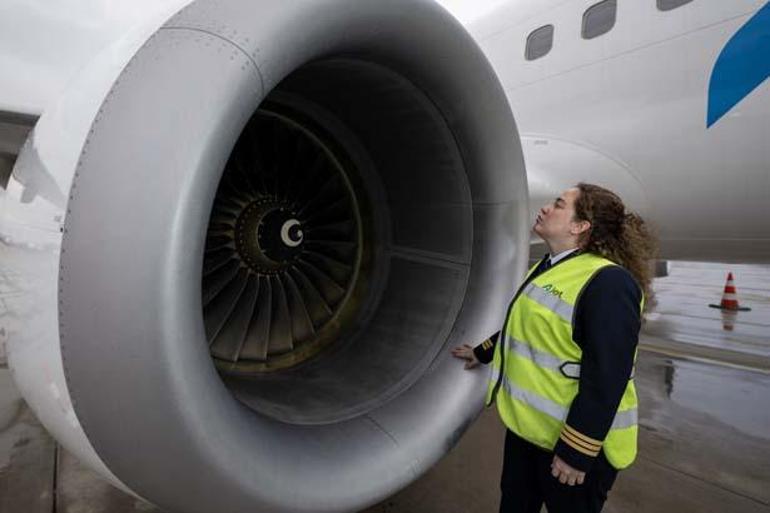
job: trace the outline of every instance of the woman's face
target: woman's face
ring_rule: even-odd
[[[561,193],[557,198],[541,207],[532,230],[547,242],[565,242],[573,240],[576,242],[579,235],[588,229],[591,225],[586,221],[575,221],[575,203],[580,193],[579,188],[570,188]]]

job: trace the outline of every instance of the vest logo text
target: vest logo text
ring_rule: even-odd
[[[562,298],[563,292],[555,287],[551,284],[548,284],[543,287],[543,290],[550,294],[559,298]]]

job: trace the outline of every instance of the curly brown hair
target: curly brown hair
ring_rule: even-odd
[[[577,221],[588,221],[591,225],[590,229],[584,233],[580,241],[581,250],[602,256],[626,268],[638,282],[646,298],[645,307],[652,304],[653,293],[651,287],[653,275],[653,261],[657,255],[657,239],[642,218],[634,212],[628,212],[619,196],[607,189],[593,184],[580,183],[576,185],[580,193],[575,202],[575,216]]]

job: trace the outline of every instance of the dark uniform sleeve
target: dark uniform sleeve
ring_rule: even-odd
[[[582,349],[582,355],[579,391],[571,405],[565,424],[553,452],[569,465],[581,471],[587,472],[600,451],[632,373],[641,320],[640,306],[641,292],[639,285],[627,270],[618,266],[613,266],[601,270],[587,285],[578,301],[573,338]]]
[[[500,332],[497,332],[488,339],[477,346],[473,350],[474,354],[479,361],[484,364],[487,364],[492,361],[494,353],[495,346],[497,342]]]

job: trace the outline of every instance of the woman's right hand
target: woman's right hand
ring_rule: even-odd
[[[467,344],[462,344],[464,345],[456,347],[451,350],[453,356],[466,361],[464,368],[468,370],[472,369],[480,365],[480,363],[476,357],[473,351],[473,347]]]

